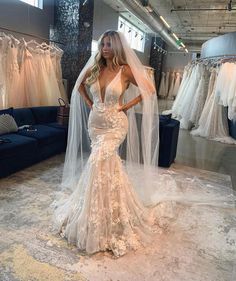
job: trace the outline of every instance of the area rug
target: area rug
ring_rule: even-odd
[[[200,227],[197,221],[192,219],[188,211],[188,217],[184,218],[189,225],[189,232],[181,232],[181,225],[175,224],[169,229],[158,236],[154,245],[131,252],[120,258],[115,258],[108,252],[91,255],[78,251],[76,247],[67,244],[65,240],[51,231],[51,210],[50,205],[60,182],[64,155],[59,155],[54,157],[8,177],[0,180],[0,281],[78,281],[82,280],[95,281],[199,281],[236,281],[236,211],[234,206],[212,207],[205,205],[192,207],[191,212],[198,213],[204,223]],[[178,176],[184,176],[188,180],[196,176],[205,185],[220,183],[228,189],[232,184],[229,176],[186,167],[179,165],[174,165],[167,171]]]

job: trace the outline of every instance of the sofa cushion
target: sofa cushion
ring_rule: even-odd
[[[47,123],[46,126],[47,126],[59,129],[65,130],[67,133],[68,129],[68,126],[64,125],[62,125],[56,122],[51,122],[53,123]]]
[[[22,154],[21,155],[33,153],[34,155],[38,152],[36,152],[37,148],[37,140],[23,136],[22,136],[18,134],[10,133],[12,134],[5,134],[1,136],[3,138],[7,140],[9,140],[9,142],[1,144],[0,147],[0,159],[3,159],[8,158],[14,156],[16,157],[16,161],[20,161],[20,159],[16,156],[20,154]]]
[[[18,127],[14,119],[11,115],[7,114],[1,114],[0,117],[0,135],[12,132],[16,132],[18,131]]]
[[[4,109],[0,110],[0,115],[4,114],[8,114],[12,116],[13,114],[13,107],[10,108],[6,109]]]
[[[32,107],[31,109],[37,124],[43,124],[47,123],[56,122],[57,118],[57,114],[58,106],[43,106],[39,107]]]
[[[18,109],[13,109],[13,116],[18,126],[18,127],[24,125],[32,125],[36,124],[35,118],[34,117],[30,108],[16,108]]]
[[[64,130],[58,129],[51,127],[43,125],[33,125],[33,129],[37,129],[35,131],[26,129],[22,129],[18,131],[18,134],[29,137],[37,139],[38,142],[40,146],[43,145],[47,145],[52,143],[55,142],[65,141],[66,135]]]

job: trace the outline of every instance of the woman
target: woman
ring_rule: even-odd
[[[155,220],[148,209],[141,204],[136,195],[121,162],[117,152],[119,147],[128,133],[127,144],[127,157],[130,163],[134,160],[139,161],[139,140],[135,118],[134,111],[129,113],[129,118],[124,113],[143,100],[142,137],[142,153],[143,167],[156,162],[158,147],[158,114],[153,120],[156,99],[154,86],[135,54],[128,46],[123,36],[115,31],[107,31],[101,36],[98,53],[87,64],[79,77],[72,96],[68,143],[63,178],[63,182],[74,190],[71,196],[62,202],[58,203],[58,207],[55,212],[54,220],[57,231],[67,238],[70,243],[76,244],[78,248],[84,250],[88,253],[94,253],[100,251],[111,250],[115,256],[121,256],[131,249],[135,249],[149,239],[150,234],[159,230],[155,225]],[[85,166],[82,162],[85,150],[87,133],[85,121],[87,116],[87,111],[83,106],[83,102],[77,98],[81,96],[91,110],[88,119],[88,133],[91,140],[91,153]],[[129,95],[126,90],[131,88],[132,96],[135,92],[136,96],[128,102],[123,104],[124,94]],[[74,156],[80,149],[82,153],[81,157]],[[82,175],[78,177],[80,168],[82,168]],[[139,90],[137,95],[137,85]]]
[[[67,238],[68,242],[76,245],[80,250],[84,250],[88,253],[110,250],[116,257],[121,256],[132,249],[136,249],[151,242],[154,237],[156,242],[150,245],[161,257],[162,262],[169,261],[166,257],[175,260],[190,261],[194,261],[194,267],[199,268],[205,273],[206,255],[203,260],[198,258],[200,248],[202,253],[212,253],[208,262],[212,263],[212,256],[216,256],[216,265],[221,256],[230,258],[228,252],[234,253],[234,243],[229,251],[230,231],[226,233],[221,229],[228,229],[231,222],[230,215],[235,205],[235,198],[230,187],[223,186],[221,180],[217,182],[215,178],[209,182],[203,172],[200,179],[196,178],[195,173],[192,175],[185,169],[157,173],[155,166],[158,157],[158,117],[156,103],[155,89],[144,68],[126,42],[123,35],[114,31],[109,31],[102,35],[97,54],[89,60],[79,76],[72,94],[68,138],[68,143],[61,187],[63,196],[69,190],[69,197],[60,199],[56,202],[57,208],[54,214],[54,224],[58,233]],[[126,171],[117,152],[119,146],[127,136]],[[142,100],[140,109],[142,114],[134,114],[134,105]],[[168,262],[165,268],[165,274],[177,274],[169,268],[171,263]],[[207,272],[207,276],[216,276],[217,268],[213,265],[211,275]],[[91,154],[87,156],[89,136],[91,140]],[[141,121],[139,128],[142,133],[139,137],[136,120]],[[84,99],[91,109],[89,116],[85,106]],[[154,207],[143,207],[151,203]],[[165,235],[158,235],[163,229]],[[131,100],[124,103],[124,98]],[[142,204],[137,197],[142,198]],[[168,279],[173,280],[173,275]],[[218,237],[216,241],[213,237]]]

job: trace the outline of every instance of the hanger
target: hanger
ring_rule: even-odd
[[[20,41],[11,34],[9,36],[11,40],[11,47],[17,47],[20,43]]]
[[[55,42],[51,42],[50,45],[52,48],[52,50],[56,50],[57,52],[61,54],[62,52],[63,54],[63,50],[56,45]]]
[[[39,46],[39,43],[33,39],[29,41],[28,40],[27,45],[32,45],[36,47]]]

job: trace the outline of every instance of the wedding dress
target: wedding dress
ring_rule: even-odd
[[[18,86],[20,76],[19,69],[18,60],[17,62],[18,48],[19,42],[16,41],[14,42],[12,37],[12,42],[10,48],[9,46],[6,58],[7,59],[6,70],[7,77],[6,81],[7,103],[6,105],[16,107],[17,105],[16,101],[17,101],[19,93],[18,91],[19,89],[19,84]]]
[[[180,82],[181,78],[180,73],[177,72],[176,74],[176,78],[172,94],[173,98],[175,99],[177,95],[180,85]]]
[[[170,76],[170,80],[171,80],[169,89],[168,94],[168,99],[173,99],[173,95],[175,80],[175,75],[176,77],[175,71],[173,71]]]
[[[218,99],[216,91],[217,79],[217,69],[212,69],[208,90],[207,98],[200,117],[199,121],[199,125],[197,129],[191,131],[191,134],[195,136],[201,136],[206,138],[224,143],[232,144],[236,144],[236,140],[229,136],[228,122],[227,117],[227,113],[225,109],[222,105],[218,104]]]
[[[166,86],[165,79],[166,81],[166,76],[165,72],[162,72],[161,80],[160,84],[159,93],[158,92],[159,97],[164,98],[166,94]]]
[[[160,227],[155,223],[154,210],[145,207],[141,204],[123,167],[122,162],[118,154],[118,149],[120,145],[124,140],[128,131],[128,120],[126,114],[122,111],[118,111],[119,102],[119,98],[122,93],[122,86],[121,79],[122,67],[117,74],[107,87],[105,91],[104,103],[101,98],[101,91],[98,79],[91,85],[90,90],[92,94],[94,103],[89,116],[88,127],[92,150],[83,172],[75,190],[66,202],[57,208],[54,215],[54,222],[56,230],[66,237],[70,243],[76,244],[79,249],[86,250],[87,253],[94,253],[98,251],[110,250],[117,256],[121,256],[131,249],[136,249],[141,244],[147,242],[151,238],[150,234],[160,231]]]
[[[91,253],[109,250],[116,256],[121,256],[133,249],[148,245],[152,247],[162,247],[155,239],[166,233],[172,233],[173,244],[184,243],[186,235],[190,237],[191,242],[201,245],[209,233],[209,225],[213,236],[224,218],[225,210],[234,207],[234,198],[230,186],[222,186],[221,182],[208,182],[189,175],[186,171],[176,172],[158,169],[154,164],[159,159],[151,157],[158,147],[154,144],[158,142],[157,128],[158,120],[152,118],[151,110],[156,106],[155,100],[156,96],[145,96],[149,88],[150,92],[154,91],[142,82],[149,82],[142,79],[145,74],[140,63],[125,42],[121,37],[128,61],[143,96],[142,107],[142,124],[145,120],[141,133],[144,141],[139,143],[143,151],[143,164],[132,161],[140,151],[135,142],[139,140],[135,135],[137,129],[131,121],[136,116],[132,114],[133,107],[126,113],[118,111],[119,99],[123,93],[122,76],[122,66],[106,88],[103,96],[98,77],[86,91],[92,95],[93,105],[88,117],[78,88],[88,68],[94,64],[94,55],[88,61],[77,80],[71,98],[69,135],[62,180],[57,198],[53,203],[54,213],[52,223],[56,232],[67,239],[69,243],[76,245],[78,249]],[[127,135],[127,147],[134,150],[129,152],[129,157],[124,161],[118,156],[118,148]],[[88,158],[84,158],[86,148],[87,132],[91,141],[91,152]],[[145,104],[145,99],[150,100],[150,107]],[[146,115],[150,116],[150,122],[146,122]],[[196,223],[192,228],[191,222]]]

